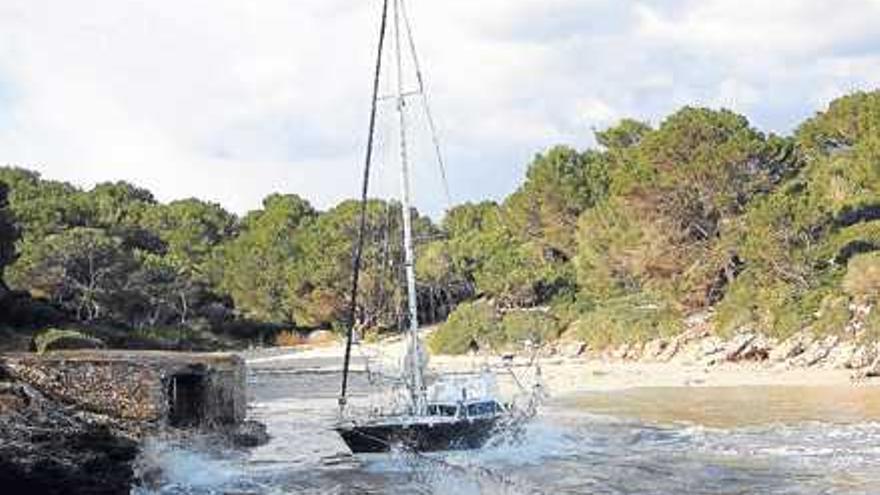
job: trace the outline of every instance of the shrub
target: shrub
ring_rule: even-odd
[[[872,252],[855,256],[849,261],[846,274],[844,277],[842,285],[844,290],[853,297],[859,299],[876,300],[880,294],[880,252]]]
[[[859,343],[866,345],[873,345],[880,341],[880,308],[875,305],[871,310],[866,319],[864,329],[861,333],[858,338]]]
[[[835,288],[839,282],[839,276],[835,273],[827,273],[811,279],[811,287],[801,287],[795,284],[763,277],[756,277],[748,272],[738,278],[730,287],[724,299],[717,306],[714,320],[717,332],[723,336],[728,336],[745,327],[750,327],[772,337],[784,339],[812,325],[817,322],[817,316],[822,320],[819,324],[823,331],[833,328],[841,318],[841,309],[846,310],[846,304],[842,306],[834,298],[840,295]]]
[[[475,341],[482,346],[487,345],[494,346],[504,340],[503,330],[498,317],[493,306],[483,300],[474,302],[462,304],[455,309],[444,324],[430,336],[428,343],[430,350],[435,353],[446,354],[462,354],[468,352],[471,341]]]
[[[820,334],[841,334],[850,320],[852,315],[849,309],[849,297],[838,295],[829,295],[822,300],[817,316],[816,320],[812,326],[815,331]]]
[[[533,343],[541,344],[556,339],[559,335],[562,328],[561,322],[546,312],[518,310],[506,313],[503,317],[501,323],[504,333],[504,340],[508,343],[520,343],[530,339]]]
[[[42,354],[48,351],[54,350],[71,349],[91,349],[104,347],[103,341],[73,330],[65,330],[52,328],[40,333],[34,337],[34,345],[36,352]]]
[[[588,343],[594,348],[601,349],[619,345],[625,343],[643,343],[658,337],[665,337],[677,334],[680,330],[681,314],[667,301],[643,295],[637,295],[607,301],[592,311],[582,316],[575,324],[573,332],[575,337]]]

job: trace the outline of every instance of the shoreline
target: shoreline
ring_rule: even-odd
[[[583,393],[620,391],[639,388],[694,387],[765,387],[769,386],[794,387],[880,387],[880,380],[853,377],[853,370],[828,366],[794,366],[787,362],[754,361],[724,362],[709,364],[677,359],[661,362],[646,360],[622,359],[584,354],[568,357],[555,356],[539,358],[543,381],[552,397],[574,396]],[[340,343],[312,347],[304,346],[283,351],[273,349],[269,357],[258,353],[246,358],[249,367],[260,369],[289,363],[297,366],[308,363],[308,369],[327,372],[340,370],[344,348]],[[529,363],[527,358],[518,355],[506,362],[499,357],[431,355],[428,368],[440,372],[463,372],[477,370],[485,364],[499,370],[509,365],[515,370],[522,369]],[[380,359],[386,367],[394,356],[399,356],[402,346],[401,341],[386,341],[381,343],[363,344],[356,352],[352,370],[363,371],[364,353],[372,359]],[[328,361],[337,359],[339,363],[327,364]]]

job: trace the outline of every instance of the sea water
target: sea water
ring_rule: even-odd
[[[637,389],[552,398],[516,443],[497,442],[479,450],[423,455],[400,453],[352,457],[331,427],[336,409],[338,373],[315,364],[298,362],[251,369],[252,418],[266,422],[273,440],[246,454],[210,445],[177,445],[155,441],[147,445],[142,461],[163,474],[151,489],[137,488],[135,493],[194,494],[568,494],[694,493],[699,494],[880,494],[880,415],[880,391],[874,388],[770,387]],[[364,376],[355,374],[354,390],[363,390]]]

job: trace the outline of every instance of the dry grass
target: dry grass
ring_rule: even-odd
[[[282,331],[277,334],[275,338],[275,345],[279,347],[295,347],[303,345],[307,343],[308,339],[300,333],[294,330],[289,331]]]

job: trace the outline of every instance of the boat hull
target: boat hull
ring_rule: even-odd
[[[493,434],[498,417],[477,418],[446,422],[432,423],[371,424],[340,426],[335,429],[353,453],[379,453],[388,452],[396,447],[422,452],[476,449],[482,447]]]

